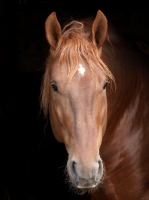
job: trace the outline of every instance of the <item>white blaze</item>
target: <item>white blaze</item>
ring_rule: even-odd
[[[82,76],[84,76],[85,70],[83,66],[81,65],[83,64],[79,64],[79,66],[78,70],[81,75],[82,73]]]

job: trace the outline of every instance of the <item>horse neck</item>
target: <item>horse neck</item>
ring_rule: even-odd
[[[138,96],[143,83],[146,78],[145,79],[146,73],[146,69],[143,65],[142,59],[139,52],[134,49],[125,41],[119,38],[114,35],[111,35],[105,43],[103,47],[103,51],[102,56],[103,60],[113,74],[115,78],[116,88],[116,90],[110,88],[107,90],[108,106],[108,119],[112,121],[113,119],[113,125],[114,123],[116,127],[116,122],[114,122],[113,118],[117,121],[123,116],[124,112],[128,109],[131,104],[132,107],[136,105],[134,103]],[[117,114],[117,118],[112,116]]]

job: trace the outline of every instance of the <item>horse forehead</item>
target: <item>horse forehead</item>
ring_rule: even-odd
[[[83,84],[88,85],[93,85],[97,78],[96,74],[93,73],[89,67],[82,64],[79,64],[77,69],[76,70],[76,71],[71,80],[71,83],[72,81],[73,85],[77,85],[77,83],[80,84],[85,85]]]
[[[98,74],[93,73],[92,71],[88,71],[84,69],[80,69],[78,68],[77,72],[76,72],[71,81],[69,84],[69,90],[68,90],[70,94],[74,97],[78,96],[81,97],[82,95],[83,99],[85,98],[95,98],[96,94],[97,95],[99,96],[102,90],[102,78],[104,77],[100,78],[96,75]]]
[[[86,84],[92,85],[96,86],[94,85],[98,86],[103,83],[103,82],[106,78],[106,76],[103,72],[103,71],[99,69],[96,71],[89,66],[81,63],[79,63],[78,67],[74,76],[74,80],[75,78],[77,79],[81,82],[83,83],[86,82]]]
[[[83,77],[87,74],[90,74],[89,70],[85,67],[86,66],[80,63],[79,63],[74,67],[76,68],[72,68],[68,63],[60,64],[57,60],[51,67],[50,74],[53,79],[57,79],[63,81],[61,80],[66,80],[68,83],[69,75],[71,76],[71,81],[75,75],[76,77],[76,73],[79,78]]]
[[[81,76],[85,76],[84,75],[86,71],[85,67],[81,64],[79,64],[78,71],[77,69],[78,73],[80,73]]]
[[[79,91],[82,87],[82,89],[86,87],[87,88],[91,88],[100,87],[100,84],[104,81],[106,76],[105,75],[102,71],[103,70],[98,69],[97,72],[89,66],[89,64],[81,62],[79,62],[75,68],[70,68],[72,67],[67,64],[69,63],[65,63],[61,65],[60,64],[57,60],[52,66],[51,69],[51,79],[55,80],[56,81],[62,85],[64,84],[66,87],[66,85],[72,88],[77,88],[78,85],[78,87],[82,86],[81,87],[80,89],[78,88]]]

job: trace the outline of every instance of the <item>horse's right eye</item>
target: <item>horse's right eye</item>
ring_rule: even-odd
[[[104,83],[103,88],[104,89],[107,87],[108,83],[107,79]]]
[[[51,85],[54,91],[57,92],[58,92],[58,88],[56,82],[52,82]]]

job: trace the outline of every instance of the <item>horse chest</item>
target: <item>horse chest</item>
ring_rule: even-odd
[[[112,126],[107,127],[107,131],[104,138],[103,137],[103,142],[101,148],[102,159],[103,159],[106,169],[104,181],[102,187],[107,200],[113,200],[133,200],[131,199],[137,200],[147,196],[147,191],[144,187],[146,184],[147,178],[149,182],[149,173],[146,166],[149,166],[149,156],[144,152],[149,151],[148,143],[149,137],[148,131],[149,127],[145,122],[144,118],[145,119],[147,115],[147,110],[140,112],[140,116],[138,115],[139,111],[139,106],[140,104],[139,97],[137,97],[135,102],[128,108],[118,122],[116,127]]]

